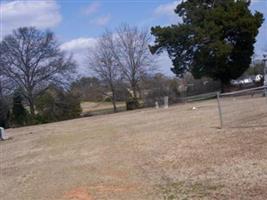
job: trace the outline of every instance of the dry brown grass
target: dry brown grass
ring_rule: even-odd
[[[132,199],[238,199],[263,200],[267,198],[267,128],[263,126],[258,126],[243,128],[232,128],[218,129],[218,118],[216,102],[212,100],[204,102],[173,106],[168,109],[148,109],[80,119],[38,126],[34,126],[8,130],[7,132],[13,139],[0,143],[1,157],[0,197],[4,200],[67,200]],[[198,110],[191,110],[193,106],[197,106]],[[260,120],[267,123],[266,119]],[[244,105],[248,103],[244,99]]]
[[[83,113],[93,112],[101,110],[113,109],[113,106],[111,102],[82,102],[81,105]],[[126,107],[125,106],[125,102],[117,102],[117,107],[122,108]]]

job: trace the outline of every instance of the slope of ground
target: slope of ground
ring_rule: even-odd
[[[263,126],[218,129],[218,116],[216,102],[212,100],[204,102],[173,106],[168,109],[148,109],[80,119],[38,126],[34,126],[7,130],[8,134],[14,139],[0,143],[0,149],[1,153],[0,162],[1,177],[0,182],[0,197],[4,200],[67,200],[130,199],[226,199],[267,199],[267,128]],[[193,105],[198,109],[192,110]]]

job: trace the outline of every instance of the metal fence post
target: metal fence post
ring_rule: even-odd
[[[217,99],[218,107],[220,122],[220,127],[222,130],[223,126],[223,123],[222,112],[220,98],[220,92],[217,92]]]
[[[265,54],[263,55],[264,69],[264,87],[267,87],[267,54]],[[265,95],[266,99],[267,97],[267,88],[264,89]]]

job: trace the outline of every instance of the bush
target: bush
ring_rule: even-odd
[[[112,102],[112,98],[110,97],[106,97],[104,100],[104,102]]]
[[[48,116],[43,116],[39,114],[34,115],[36,116],[31,116],[30,120],[30,124],[35,124],[33,125],[39,124],[43,124],[48,123],[53,121],[51,121],[46,117]]]
[[[65,92],[59,89],[51,88],[53,89],[50,89],[38,98],[36,102],[36,107],[38,114],[35,120],[36,120],[40,123],[44,123],[63,120],[71,119],[79,117],[82,111],[79,98],[68,92]]]
[[[13,122],[15,126],[16,125],[22,126],[27,124],[28,122],[29,117],[29,113],[27,111],[24,107],[22,102],[23,100],[23,99],[19,92],[15,92],[14,96],[13,97],[12,117],[12,124]]]
[[[141,106],[137,98],[132,97],[130,98],[126,101],[126,109],[129,110],[134,110],[140,108]]]

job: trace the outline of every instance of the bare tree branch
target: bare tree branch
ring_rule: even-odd
[[[131,88],[136,99],[137,95],[138,85],[142,77],[148,72],[149,68],[155,64],[155,63],[149,50],[150,35],[148,31],[144,29],[144,30],[139,29],[139,28],[134,26],[132,27],[126,24],[122,24],[117,30],[115,35],[116,37],[116,43],[113,47],[113,54],[115,59],[117,63],[120,67],[122,74],[125,80],[129,83]]]
[[[34,105],[34,101],[37,95],[50,84],[56,82],[58,83],[65,79],[64,77],[74,72],[76,66],[71,57],[66,59],[65,53],[61,51],[57,42],[52,32],[48,31],[44,32],[38,30],[33,27],[24,27],[13,31],[13,34],[6,36],[1,43],[0,50],[0,56],[1,60],[0,65],[0,71],[3,76],[7,77],[15,83],[17,87],[21,88],[24,93],[23,94],[28,101],[31,110],[31,114],[35,114]]]
[[[113,105],[114,112],[117,112],[116,103],[117,87],[117,83],[120,78],[120,69],[116,62],[116,61],[113,54],[114,44],[114,38],[112,33],[108,31],[107,30],[97,42],[96,47],[92,49],[88,56],[89,66],[96,74],[108,87],[111,93],[110,97],[111,97]]]

